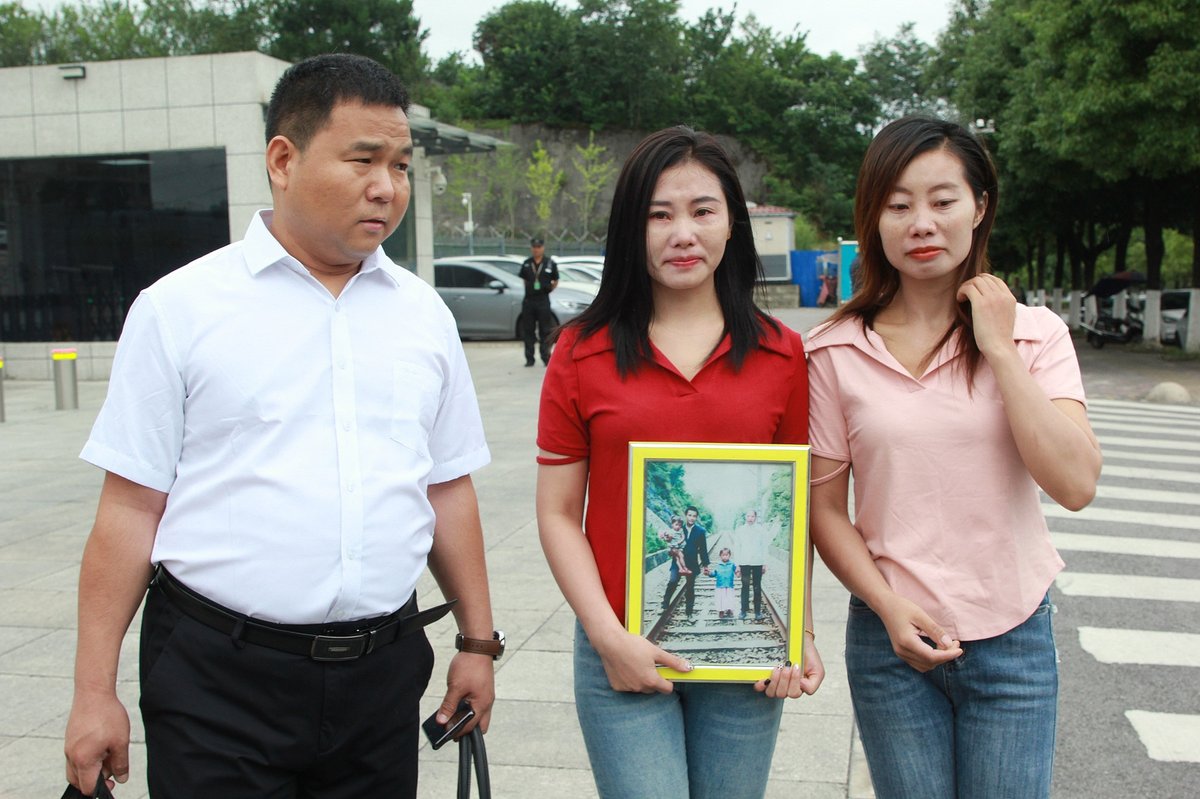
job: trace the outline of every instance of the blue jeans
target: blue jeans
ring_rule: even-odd
[[[644,694],[613,691],[598,654],[577,622],[574,651],[574,675],[576,707],[600,799],[759,799],[764,796],[784,702],[756,693],[751,685],[739,683],[676,683],[673,694]]]
[[[882,620],[857,597],[851,596],[846,635],[846,663],[855,714],[878,799],[928,798],[1037,799],[1049,796],[1054,753],[1058,676],[1048,596],[1028,619],[1010,631],[990,639],[962,642],[963,656],[922,675],[895,656]]]

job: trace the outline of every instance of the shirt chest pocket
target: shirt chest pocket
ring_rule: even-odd
[[[394,441],[422,455],[429,454],[429,439],[435,423],[442,393],[442,380],[439,374],[424,366],[408,362],[397,361],[393,366],[390,436]]]

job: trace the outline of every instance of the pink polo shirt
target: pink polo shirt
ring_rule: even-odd
[[[1052,544],[1040,504],[1039,490],[1020,457],[1004,411],[1000,392],[986,359],[981,359],[971,395],[956,360],[957,336],[939,352],[920,379],[913,378],[889,352],[880,336],[854,319],[816,328],[809,339],[810,437],[813,455],[853,464],[855,523],[885,580],[898,593],[919,605],[959,641],[991,638],[1017,626],[1031,615],[1064,564]],[[1067,327],[1052,310],[1018,305],[1014,334],[1018,351],[1036,381],[1050,399],[1085,400],[1079,368]]]

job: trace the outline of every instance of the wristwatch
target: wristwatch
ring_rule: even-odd
[[[505,652],[505,634],[498,630],[493,632],[493,638],[489,640],[466,637],[459,632],[455,637],[455,647],[458,651],[491,656],[493,660],[498,660]]]

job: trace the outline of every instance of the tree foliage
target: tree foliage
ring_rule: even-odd
[[[612,158],[605,158],[606,148],[596,143],[594,131],[590,131],[587,146],[576,145],[572,163],[581,179],[582,187],[578,197],[572,195],[571,200],[579,209],[581,234],[587,236],[595,232],[594,211],[600,194],[618,170]]]
[[[1127,2],[1043,0],[960,0],[951,24],[940,41],[934,82],[967,117],[991,120],[993,142],[1003,177],[997,238],[1010,251],[1040,267],[1035,253],[1047,251],[1047,236],[1070,257],[1074,287],[1085,288],[1094,280],[1097,258],[1112,247],[1117,265],[1123,264],[1133,226],[1143,227],[1147,274],[1151,288],[1161,285],[1164,227],[1195,231],[1200,205],[1200,87],[1190,78],[1200,66],[1200,4],[1187,0],[1131,0]],[[1200,279],[1200,263],[1194,263],[1195,277]]]
[[[339,0],[274,0],[266,4],[269,26],[268,53],[290,62],[326,52],[348,52],[371,57],[388,67],[412,87],[424,79],[429,66],[420,46],[428,34],[420,28],[420,22],[413,12],[412,0],[356,0],[350,3]]]
[[[501,5],[478,22],[474,37],[479,63],[458,52],[432,65],[421,51],[426,36],[409,0],[76,0],[39,12],[16,2],[0,3],[0,63],[6,66],[260,49],[289,61],[327,50],[350,50],[374,57],[395,70],[438,118],[463,124],[516,124],[642,132],[681,123],[735,138],[768,165],[761,201],[795,208],[826,237],[851,234],[854,185],[860,160],[874,130],[903,113],[931,111],[983,123],[980,129],[1001,170],[1001,198],[992,251],[997,269],[1027,273],[1026,284],[1046,284],[1051,263],[1070,262],[1069,284],[1084,289],[1098,269],[1143,263],[1152,287],[1161,283],[1169,254],[1182,251],[1177,233],[1192,240],[1191,283],[1200,285],[1200,26],[1200,2],[1185,0],[957,0],[935,47],[919,41],[910,24],[862,49],[859,59],[813,53],[799,31],[781,35],[752,17],[714,8],[690,25],[679,19],[679,0],[581,0],[571,9],[553,0],[517,0]],[[476,197],[490,196],[497,228],[515,232],[530,198],[528,152],[504,152],[474,161]],[[592,228],[594,202],[610,174],[584,174],[588,157],[580,156],[574,197],[583,227]],[[535,160],[543,206],[552,186],[563,186],[552,163]]]
[[[556,167],[553,160],[540,141],[538,141],[529,160],[526,172],[526,184],[535,202],[535,211],[537,218],[543,227],[551,219],[553,202],[563,187],[564,171]]]

